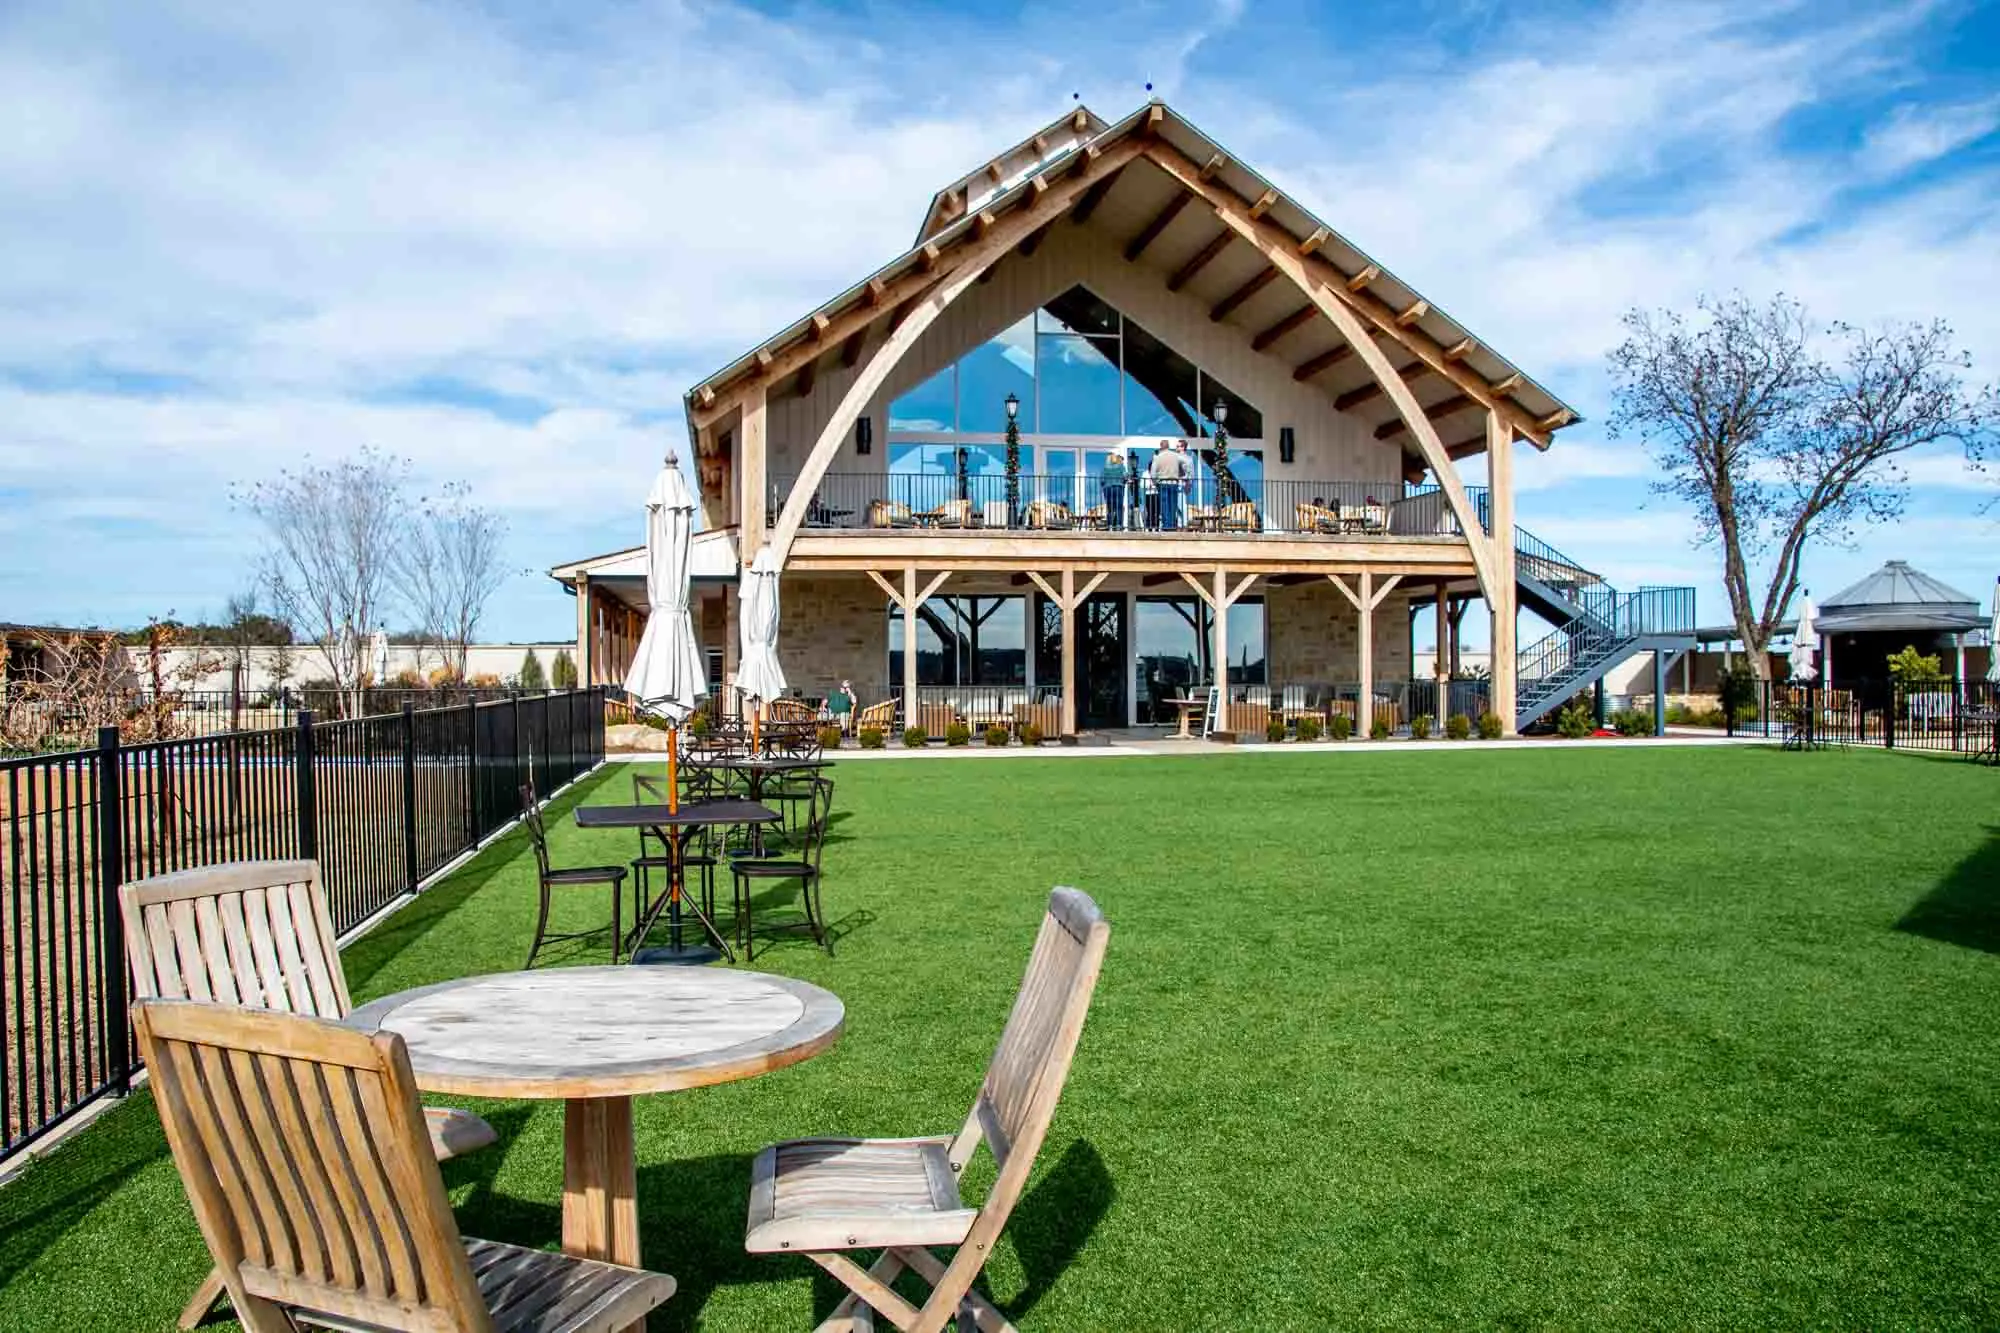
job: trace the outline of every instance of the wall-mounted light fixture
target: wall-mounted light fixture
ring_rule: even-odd
[[[1295,435],[1293,426],[1281,426],[1279,440],[1280,463],[1289,464],[1294,463],[1295,453]]]
[[[855,425],[855,447],[857,455],[869,455],[872,451],[872,418],[864,415],[857,418]]]

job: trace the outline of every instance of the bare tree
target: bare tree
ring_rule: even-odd
[[[471,502],[465,485],[447,485],[437,496],[424,498],[405,542],[399,548],[393,571],[394,581],[427,644],[439,654],[440,662],[461,682],[466,676],[467,652],[489,601],[507,576],[500,559],[506,524],[495,513]]]
[[[125,647],[113,634],[65,631],[16,631],[24,660],[10,666],[9,657],[19,649],[0,639],[0,735],[0,749],[30,751],[88,743],[98,727],[116,725],[131,738],[150,738],[154,719],[149,711],[133,707],[139,682]]]
[[[1718,301],[1702,300],[1693,321],[1669,311],[1627,313],[1627,339],[1609,355],[1615,400],[1610,433],[1638,438],[1662,472],[1653,489],[1688,503],[1697,517],[1700,541],[1718,543],[1732,620],[1756,675],[1768,675],[1768,647],[1799,588],[1803,558],[1814,538],[1846,543],[1858,522],[1890,520],[1902,511],[1905,478],[1898,457],[1920,446],[1955,441],[1976,457],[1984,450],[1994,419],[1994,390],[1975,391],[1966,384],[1969,356],[1951,349],[1952,331],[1941,322],[1864,330],[1838,323],[1816,338],[1805,307],[1782,294],[1759,306],[1740,294]]]
[[[309,465],[239,491],[239,501],[266,523],[268,541],[262,578],[278,616],[314,639],[332,680],[349,700],[351,714],[358,715],[366,635],[381,619],[399,549],[406,536],[408,463],[365,448],[355,458],[325,465]]]

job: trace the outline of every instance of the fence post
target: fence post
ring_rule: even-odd
[[[119,731],[114,725],[99,728],[97,755],[96,837],[100,896],[99,922],[101,937],[102,971],[98,979],[101,994],[102,1048],[106,1056],[108,1081],[115,1094],[122,1097],[129,1092],[131,1069],[131,1039],[128,1010],[129,996],[120,893],[124,871],[122,777]]]
[[[523,784],[521,778],[522,733],[520,705],[520,695],[518,691],[510,692],[509,699],[512,723],[512,744],[513,752],[512,771],[513,779],[510,785],[510,790],[518,790]],[[533,776],[530,768],[528,783],[532,784]],[[537,789],[538,798],[544,795]]]
[[[1899,701],[1898,697],[1899,689],[1892,682],[1887,691],[1887,705],[1884,724],[1885,748],[1890,749],[1895,748],[1895,727]]]
[[[481,835],[477,753],[478,741],[477,698],[469,698],[466,707],[467,728],[466,737],[466,808],[468,820],[467,836],[464,846],[468,848],[478,845]]]
[[[317,823],[316,778],[314,759],[313,709],[303,707],[297,714],[295,752],[295,789],[298,823],[298,854],[301,859],[317,860]]]
[[[403,750],[402,763],[404,822],[404,852],[410,891],[415,893],[420,879],[417,841],[416,756],[416,740],[413,703],[406,697],[401,705]]]

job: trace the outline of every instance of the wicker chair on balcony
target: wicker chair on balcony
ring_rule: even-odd
[[[768,720],[776,722],[814,722],[817,715],[816,711],[801,698],[781,697],[769,701],[765,706],[765,715]]]
[[[872,728],[881,730],[885,734],[894,727],[897,704],[894,699],[888,699],[861,709],[857,713],[855,727],[856,733]]]
[[[1074,527],[1074,520],[1068,506],[1049,500],[1034,500],[1029,503],[1026,516],[1027,526],[1031,529],[1068,529]]]
[[[1220,525],[1224,532],[1257,532],[1261,530],[1261,519],[1255,504],[1249,501],[1236,501],[1222,507]]]
[[[879,499],[869,503],[867,525],[872,528],[901,528],[914,526],[915,519],[909,506],[901,502]]]
[[[1297,531],[1307,533],[1333,534],[1341,531],[1341,519],[1338,511],[1316,503],[1300,501],[1295,504],[1294,525]]]
[[[952,499],[932,509],[916,515],[916,521],[924,525],[941,528],[968,528],[976,526],[973,504],[969,499]]]

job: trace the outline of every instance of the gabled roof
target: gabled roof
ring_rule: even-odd
[[[1081,105],[949,185],[933,196],[914,244],[919,247],[954,221],[985,206],[987,202],[1049,167],[1108,130],[1110,125]]]
[[[689,576],[694,581],[735,579],[739,573],[736,540],[736,528],[732,526],[705,530],[691,534]],[[556,566],[549,571],[551,578],[572,587],[580,574],[591,580],[645,579],[645,547],[641,545]]]
[[[995,159],[1001,179],[983,167],[934,196],[916,246],[696,384],[685,397],[690,436],[725,411],[743,386],[797,372],[805,375],[818,357],[856,339],[869,323],[918,298],[934,281],[933,273],[954,249],[982,238],[997,219],[1031,204],[1072,170],[1082,171],[1114,146],[1135,138],[1156,142],[1199,170],[1200,183],[1241,200],[1252,217],[1279,229],[1324,276],[1326,286],[1373,325],[1377,335],[1400,338],[1451,387],[1469,385],[1508,407],[1516,433],[1546,449],[1553,432],[1581,419],[1576,411],[1304,206],[1223,150],[1216,141],[1157,99],[1109,125],[1082,107]],[[1463,392],[1424,406],[1437,419],[1436,409],[1465,410],[1471,399]],[[1396,433],[1396,422],[1385,422],[1376,432],[1383,439]],[[1484,448],[1476,439],[1465,443],[1466,453]],[[1032,165],[1028,153],[1052,165]]]

